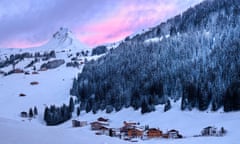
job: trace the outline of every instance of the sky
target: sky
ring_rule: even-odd
[[[68,27],[81,42],[92,47],[103,44],[115,42],[123,39],[127,36],[147,28],[152,27],[184,11],[191,6],[192,6],[204,0],[20,0],[0,0],[0,48],[21,48],[38,46],[47,42],[60,27]]]

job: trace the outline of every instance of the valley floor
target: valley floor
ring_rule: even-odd
[[[173,109],[165,113],[161,111],[162,107],[158,106],[158,111],[149,114],[141,115],[139,111],[134,111],[131,109],[125,109],[118,113],[106,114],[104,112],[100,112],[96,115],[92,114],[87,114],[83,113],[79,118],[74,118],[81,120],[88,121],[89,123],[95,121],[99,117],[104,117],[110,119],[110,126],[115,128],[123,126],[123,121],[133,121],[138,122],[142,125],[148,125],[151,127],[159,128],[163,131],[166,131],[170,129],[176,129],[186,138],[180,139],[162,139],[164,138],[144,140],[138,139],[138,143],[147,144],[163,143],[164,144],[200,144],[204,143],[213,144],[238,144],[239,140],[240,140],[239,135],[240,131],[238,127],[240,120],[240,112],[225,113],[221,112],[217,112],[211,113],[194,111],[192,112],[180,112],[177,108]],[[38,120],[36,119],[32,121],[20,121],[2,118],[0,118],[0,142],[6,144],[46,144],[51,143],[66,144],[72,144],[81,143],[88,144],[92,143],[97,144],[115,144],[130,143],[128,142],[117,138],[113,138],[106,136],[96,136],[94,132],[90,130],[90,126],[79,128],[72,128],[71,121],[69,121],[59,126],[49,127],[38,123]],[[200,131],[207,126],[214,126],[219,128],[223,126],[227,130],[227,134],[222,137],[193,137],[194,135],[198,135],[202,132]]]

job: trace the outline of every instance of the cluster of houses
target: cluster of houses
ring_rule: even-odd
[[[121,139],[128,140],[130,140],[134,138],[138,138],[144,140],[152,138],[173,138],[171,139],[183,138],[183,137],[179,132],[179,131],[173,129],[168,131],[165,133],[163,133],[160,129],[154,128],[150,128],[147,126],[140,126],[140,123],[132,122],[128,122],[124,121],[123,124],[124,125],[120,128],[110,128],[109,125],[109,119],[106,119],[101,117],[97,119],[98,120],[91,123],[90,122],[91,130],[96,132],[94,133],[97,135],[107,135],[111,137],[117,137]],[[86,121],[84,121],[72,120],[72,126],[75,127],[82,127],[88,125]]]
[[[91,123],[90,122],[91,130],[95,132],[96,135],[106,135],[112,137],[117,137],[124,140],[130,140],[137,138],[144,140],[154,138],[161,138],[176,139],[183,138],[183,137],[179,132],[178,130],[172,129],[164,133],[164,132],[157,128],[150,128],[147,126],[140,126],[140,123],[132,122],[128,122],[124,121],[122,127],[118,128],[110,128],[109,125],[110,121],[107,119],[100,117],[95,121]],[[209,127],[204,128],[199,136],[223,136],[226,134],[226,130],[222,127],[219,131],[217,128],[209,126]],[[84,121],[72,120],[72,126],[75,127],[81,127],[86,126],[88,125],[87,121]]]

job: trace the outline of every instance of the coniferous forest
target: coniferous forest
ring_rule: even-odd
[[[156,110],[154,105],[165,104],[164,112],[168,110],[172,107],[170,100],[175,101],[181,100],[181,110],[191,110],[195,108],[203,111],[209,108],[215,111],[222,107],[227,111],[231,111],[240,110],[240,0],[211,0],[203,2],[195,7],[189,9],[180,15],[174,17],[142,34],[127,38],[115,49],[109,50],[106,55],[95,61],[91,61],[86,64],[83,70],[74,81],[70,94],[76,96],[80,102],[80,109],[89,112],[91,111],[95,113],[99,110],[105,110],[109,113],[114,110],[118,111],[126,107],[132,107],[135,109],[141,109],[142,114]],[[150,40],[158,37],[158,41]]]

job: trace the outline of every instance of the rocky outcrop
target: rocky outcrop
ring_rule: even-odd
[[[41,69],[54,69],[64,64],[66,62],[62,59],[60,59],[58,60],[49,61],[49,62],[43,64],[42,66],[41,64]]]

